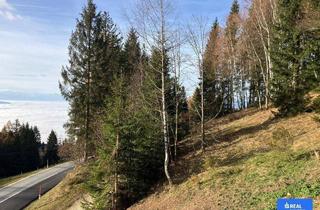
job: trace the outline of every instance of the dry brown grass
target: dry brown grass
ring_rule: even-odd
[[[81,186],[85,177],[85,167],[81,166],[77,166],[74,171],[73,171],[66,176],[61,183],[60,183],[54,188],[44,195],[38,200],[34,202],[25,209],[27,210],[59,210],[76,209],[80,209],[81,205],[80,201],[86,197],[86,194]]]
[[[314,150],[320,149],[320,124],[313,120],[314,113],[306,113],[292,118],[280,119],[275,118],[273,114],[276,110],[268,110],[260,111],[252,109],[216,120],[209,121],[206,125],[206,130],[208,147],[205,152],[201,154],[199,145],[200,139],[197,133],[180,143],[180,149],[187,152],[181,153],[181,158],[171,170],[173,174],[175,184],[171,189],[167,186],[130,208],[132,210],[140,209],[147,210],[173,210],[186,209],[190,210],[221,209],[236,209],[240,206],[244,209],[253,209],[257,202],[265,209],[271,209],[270,200],[274,201],[273,192],[283,193],[290,186],[299,193],[299,180],[312,183],[316,181],[320,175],[320,167],[312,152]],[[280,129],[285,130],[284,134],[289,135],[288,139],[292,140],[292,145],[280,149],[274,146],[275,135]],[[315,197],[317,205],[320,197]]]
[[[220,119],[208,121],[206,125],[207,148],[204,153],[200,153],[200,135],[195,132],[179,144],[180,158],[171,169],[175,186],[169,187],[165,184],[157,187],[155,192],[129,209],[136,210],[184,210],[257,209],[258,203],[262,209],[272,209],[275,202],[275,196],[286,195],[290,192],[299,195],[306,193],[314,193],[314,191],[303,192],[306,183],[320,190],[320,186],[316,184],[320,176],[320,165],[313,152],[320,149],[320,123],[314,122],[314,113],[306,113],[291,118],[279,119],[274,117],[275,110],[268,110],[260,111],[256,109],[251,109],[236,113]],[[62,209],[80,209],[85,194],[81,187],[85,173],[80,167],[75,172],[71,174],[60,184],[28,208],[45,210]],[[315,195],[315,203],[318,208],[320,197]],[[284,144],[288,144],[288,140],[292,142],[288,147],[278,146]]]

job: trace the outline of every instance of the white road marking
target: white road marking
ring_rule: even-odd
[[[29,179],[35,176],[35,175],[39,175],[38,176],[46,172],[59,168],[59,166],[64,166],[65,164],[65,168],[62,169],[64,170],[59,170],[55,173],[49,176],[47,176],[43,177],[35,182],[31,183],[26,183],[26,185],[21,187],[22,189],[16,192],[10,192],[4,195],[6,198],[0,201],[0,204],[17,195],[27,189],[41,182],[67,170],[71,168],[72,165],[68,165],[73,163],[69,162],[67,163],[61,164],[45,170],[33,175],[31,175],[16,182],[4,187],[0,189],[0,193],[6,188],[10,189],[10,187],[19,183],[29,178]],[[8,197],[5,196],[10,196]],[[12,193],[14,194],[11,194]]]

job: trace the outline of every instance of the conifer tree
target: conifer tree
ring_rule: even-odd
[[[161,132],[157,132],[160,125],[158,114],[154,109],[149,107],[141,95],[139,97],[131,98],[129,92],[134,90],[130,89],[130,86],[126,86],[124,77],[114,78],[112,96],[107,101],[105,116],[102,121],[101,133],[102,137],[100,142],[97,147],[98,156],[97,162],[92,167],[90,180],[88,184],[89,189],[94,199],[91,208],[100,209],[110,208],[113,209],[124,209],[143,197],[150,188],[160,177],[160,169],[163,162],[162,152],[163,148],[161,137]],[[144,91],[149,91],[142,94],[150,96],[154,94],[147,93],[153,90],[149,88],[147,82],[142,89]]]
[[[231,10],[230,14],[238,14],[240,10],[240,6],[237,0],[234,0],[232,6],[231,5]]]
[[[304,56],[303,56],[306,68],[304,71],[305,78],[307,91],[318,88],[320,80],[320,52],[320,25],[319,21],[320,13],[320,2],[316,0],[309,0],[307,1],[303,1],[301,8],[302,12],[302,16],[298,23],[298,28],[303,31],[303,36]]]
[[[210,119],[214,117],[219,114],[220,110],[220,105],[223,100],[223,96],[221,88],[221,84],[219,84],[218,75],[219,75],[218,68],[218,56],[217,47],[219,39],[220,33],[220,28],[217,18],[212,27],[207,44],[204,56],[204,62],[203,66],[204,70],[204,94],[205,114],[206,112],[205,118]]]
[[[171,22],[168,20],[172,17],[172,8],[171,1],[165,0],[153,0],[149,1],[139,0],[136,5],[136,8],[133,12],[133,18],[140,35],[143,39],[148,48],[150,54],[155,47],[160,54],[160,59],[161,63],[160,68],[153,68],[151,62],[151,67],[153,71],[160,73],[161,77],[161,88],[158,94],[161,98],[161,114],[162,126],[158,129],[161,129],[163,133],[163,139],[165,147],[164,152],[165,159],[164,160],[164,170],[167,180],[171,186],[172,182],[169,170],[170,156],[170,144],[169,140],[167,111],[166,90],[168,85],[166,82],[166,54],[168,50],[172,47],[172,43],[170,41],[171,36],[171,31],[168,23]]]
[[[27,122],[26,124],[21,126],[18,132],[19,132],[18,136],[17,137],[20,142],[21,150],[22,151],[20,155],[23,170],[23,171],[36,170],[40,163],[40,161],[38,149],[38,143],[33,129]]]
[[[193,124],[198,123],[201,121],[201,98],[200,89],[201,88],[197,87],[192,96],[190,103],[190,119]]]
[[[153,94],[154,94],[151,98],[158,93],[162,86],[162,80],[160,72],[161,66],[164,65],[164,75],[166,87],[165,88],[165,99],[166,103],[168,138],[170,144],[176,141],[175,140],[176,131],[179,138],[183,138],[188,134],[189,130],[189,121],[187,116],[188,110],[185,88],[177,82],[170,74],[170,65],[171,67],[167,49],[165,52],[164,58],[164,62],[162,65],[161,56],[161,52],[157,48],[153,48],[152,54],[151,55],[149,69],[152,71],[148,71],[148,77],[145,79],[148,80],[150,84],[149,85],[154,89]],[[159,107],[158,110],[161,110],[160,106],[162,102],[162,98],[158,96],[159,97],[155,97],[157,102],[153,107]],[[175,129],[175,125],[176,111],[178,112],[179,122],[177,132]],[[177,111],[176,109],[176,100],[178,100],[178,104]],[[173,153],[170,148],[171,159]],[[159,116],[157,117],[160,119],[163,117]]]
[[[39,130],[37,126],[34,126],[33,129],[33,131],[35,135],[36,142],[40,145],[41,143],[41,135]]]
[[[40,160],[38,148],[39,148],[39,140],[36,136],[35,129],[28,124],[20,124],[17,119],[12,125],[9,121],[6,126],[1,130],[0,135],[0,177],[5,177],[22,173],[37,169],[40,165]]]
[[[134,28],[131,28],[129,32],[128,37],[124,45],[122,62],[123,66],[124,74],[127,78],[138,79],[133,77],[139,70],[141,62],[141,52],[140,45],[138,41],[138,37],[137,33]],[[128,81],[129,83],[134,82],[132,81]]]
[[[122,39],[119,32],[117,27],[110,16],[108,12],[99,12],[95,21],[95,27],[93,32],[95,36],[93,55],[95,63],[94,69],[92,72],[91,84],[92,94],[91,101],[92,99],[92,115],[99,115],[101,110],[104,108],[106,99],[110,97],[111,91],[111,86],[113,78],[121,73],[123,64],[121,59],[122,51]]]
[[[91,175],[87,186],[93,197],[94,201],[89,208],[100,209],[110,208],[115,209],[124,209],[143,197],[150,188],[160,177],[160,172],[163,161],[163,145],[161,139],[161,133],[158,129],[161,121],[159,113],[154,108],[157,106],[151,104],[158,104],[158,100],[153,81],[155,76],[154,71],[150,71],[150,67],[143,53],[140,49],[138,39],[133,29],[132,29],[125,44],[122,60],[123,62],[122,71],[118,76],[113,79],[111,91],[107,100],[103,117],[101,120],[101,127],[97,133],[100,137],[97,146],[97,162],[91,166]],[[146,75],[150,79],[136,80],[136,78],[144,78],[140,75]]]
[[[303,46],[304,46],[303,34],[297,27],[297,22],[300,16],[300,11],[301,1],[294,1],[278,0],[278,9],[279,23],[275,26],[273,43],[272,44],[272,49],[273,71],[272,98],[275,106],[279,107],[279,111],[283,115],[295,114],[303,110],[305,99],[304,97],[307,90],[306,87],[305,74],[306,68],[303,56],[304,52]]]
[[[227,44],[226,51],[227,69],[226,81],[227,79],[226,92],[226,108],[228,112],[232,112],[235,108],[235,95],[239,87],[239,72],[238,61],[236,51],[236,46],[238,41],[239,21],[239,11],[240,7],[238,1],[234,0],[231,9],[230,13],[227,20],[227,25],[225,31],[226,42]]]
[[[76,29],[72,34],[70,41],[69,52],[69,65],[62,68],[62,80],[60,83],[60,89],[62,94],[70,105],[69,118],[69,122],[67,123],[68,133],[72,136],[77,138],[78,144],[83,144],[84,159],[86,159],[89,152],[94,152],[94,138],[93,134],[94,126],[93,118],[98,115],[110,91],[110,84],[114,74],[119,74],[120,66],[121,38],[120,38],[115,25],[110,17],[107,13],[96,13],[96,6],[92,0],[88,0],[87,4],[82,11],[81,16],[77,21]]]
[[[49,135],[47,144],[47,148],[45,157],[49,164],[54,164],[58,162],[59,161],[58,150],[58,140],[55,132],[52,130]]]
[[[94,5],[92,0],[88,0],[86,7],[84,7],[81,14],[81,18],[77,20],[76,30],[72,34],[69,47],[69,65],[62,68],[62,81],[60,84],[61,93],[70,104],[68,131],[71,135],[78,137],[78,143],[81,141],[83,145],[84,159],[87,160],[88,150],[88,145],[92,136],[91,120],[92,118],[92,74],[95,70],[94,59],[94,45],[96,33],[94,33],[95,22],[97,17],[96,10],[96,6]]]
[[[289,115],[296,114],[304,110],[306,102],[306,94],[312,89],[318,86],[319,79],[317,75],[319,75],[319,68],[315,67],[319,65],[319,39],[313,31],[301,26],[301,22],[306,18],[303,10],[305,2],[300,0],[292,1],[278,0],[278,9],[279,23],[275,26],[274,33],[274,38],[272,44],[272,58],[274,65],[273,72],[274,72],[272,92],[273,101],[276,107],[278,107],[281,115]]]

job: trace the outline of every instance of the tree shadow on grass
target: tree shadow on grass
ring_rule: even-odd
[[[183,182],[189,178],[193,175],[201,173],[203,171],[204,157],[206,157],[207,152],[201,153],[201,143],[200,138],[195,141],[191,142],[186,142],[181,146],[180,151],[185,151],[182,153],[180,153],[181,157],[180,161],[177,161],[172,168],[174,176],[173,179],[175,184],[179,184]],[[206,136],[206,146],[208,150],[211,150],[210,153],[214,153],[215,147],[219,147],[221,149],[229,147],[245,139],[240,139],[241,136],[248,135],[254,135],[260,131],[265,129],[278,121],[277,118],[271,118],[258,125],[256,125],[242,128],[234,130],[224,130],[216,132]],[[247,160],[259,153],[264,153],[270,151],[264,148],[254,150],[250,150],[249,152],[232,155],[226,158],[222,159],[217,158],[216,162],[216,166],[229,166],[241,164],[242,162]]]

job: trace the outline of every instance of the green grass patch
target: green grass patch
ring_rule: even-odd
[[[295,153],[281,152],[271,152],[266,154],[260,155],[247,162],[251,165],[255,165],[259,167],[251,167],[256,171],[250,170],[245,175],[248,185],[252,186],[251,195],[247,202],[245,207],[249,209],[259,208],[264,209],[275,209],[277,199],[283,197],[316,197],[320,192],[320,185],[319,180],[307,180],[310,170],[317,169],[319,173],[318,163],[311,158],[310,152],[301,152]]]
[[[272,192],[263,192],[258,194],[251,198],[250,206],[246,206],[251,208],[258,207],[259,207],[260,204],[264,204],[264,209],[276,209],[276,203],[278,198],[288,197],[297,198],[314,198],[320,194],[320,185],[319,180],[314,182],[310,182],[305,180],[300,180],[298,181],[293,183],[289,185],[282,189]]]
[[[217,157],[208,157],[205,162],[205,166],[210,166],[205,181],[202,181],[202,185],[210,187],[213,191],[219,189],[221,196],[221,203],[228,203],[228,209],[275,209],[277,199],[283,197],[310,197],[314,198],[320,194],[320,179],[313,177],[320,177],[320,169],[319,162],[313,158],[310,151],[306,151],[294,152],[289,149],[282,151],[276,149],[269,152],[256,154],[244,159],[236,165],[220,166],[217,163]],[[231,205],[229,200],[232,200]],[[310,175],[312,172],[313,176]]]

